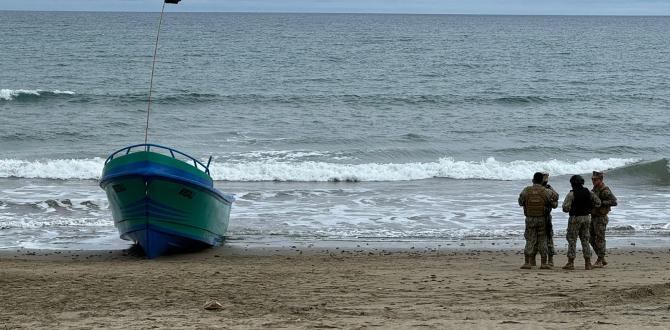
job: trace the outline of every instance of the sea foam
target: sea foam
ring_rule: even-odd
[[[554,175],[561,175],[587,173],[593,170],[603,170],[615,168],[637,162],[636,159],[613,158],[605,159],[594,159],[572,162],[556,160],[542,161],[534,161],[520,160],[508,162],[499,161],[493,158],[480,161],[459,161],[446,157],[435,162],[415,163],[394,163],[380,164],[376,163],[356,164],[341,164],[321,162],[280,162],[272,161],[237,163],[221,163],[212,165],[210,171],[215,180],[242,181],[385,181],[418,180],[437,177],[459,179],[521,180],[530,178],[537,171],[547,171]]]
[[[210,171],[214,180],[233,181],[292,181],[315,182],[340,181],[404,181],[436,178],[507,180],[517,180],[528,179],[537,171],[549,171],[553,176],[560,175],[587,173],[593,170],[606,170],[621,167],[637,162],[638,160],[625,158],[593,159],[573,162],[557,160],[539,161],[518,160],[509,162],[500,161],[490,158],[480,161],[460,161],[446,157],[434,162],[344,164],[308,161],[298,162],[269,160],[231,163],[215,163],[210,166]],[[29,161],[10,159],[0,160],[0,177],[66,179],[99,179],[104,163],[102,158],[90,159],[64,159]]]
[[[0,89],[0,100],[4,100],[6,101],[13,100],[19,98],[23,96],[30,96],[53,95],[73,95],[76,93],[72,91],[67,91],[55,90],[51,91],[39,90],[30,90],[20,89],[16,90],[8,89]]]
[[[91,159],[58,159],[31,161],[11,159],[4,159],[0,160],[0,177],[31,178],[66,179],[99,179],[104,163],[104,159],[96,157]]]

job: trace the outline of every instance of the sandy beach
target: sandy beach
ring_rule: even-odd
[[[667,249],[612,248],[607,268],[584,271],[581,261],[575,271],[551,270],[519,270],[523,256],[515,249],[489,250],[439,250],[430,248],[389,250],[357,246],[329,248],[288,246],[284,249],[242,249],[226,247],[189,254],[174,255],[146,261],[131,251],[36,251],[24,250],[0,252],[0,323],[4,329],[25,328],[232,328],[240,329],[277,328],[295,329],[334,328],[354,329],[365,328],[403,329],[414,328],[502,328],[665,328],[670,320],[670,254]],[[218,310],[205,310],[204,305],[213,299],[223,306]],[[565,263],[564,249],[556,259],[558,266]]]

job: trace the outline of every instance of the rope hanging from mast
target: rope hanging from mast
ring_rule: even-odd
[[[146,121],[144,143],[146,144],[148,140],[149,117],[150,115],[152,97],[153,81],[157,51],[160,33],[160,29],[162,22],[165,6],[166,3],[177,3],[180,1],[175,1],[165,0],[162,6],[161,13],[158,26],[154,50],[152,64],[150,82],[150,86],[148,96],[148,101]]]
[[[144,143],[146,144],[148,141],[148,136],[149,120],[151,107],[153,84],[153,80],[155,68],[155,64],[157,55],[157,50],[159,39],[160,33],[160,29],[162,22],[165,8],[165,4],[177,4],[182,0],[164,0],[163,3],[160,16],[157,32],[154,51],[153,56],[151,72],[149,93],[148,94],[148,101],[146,121]]]

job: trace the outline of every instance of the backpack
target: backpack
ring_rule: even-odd
[[[524,214],[529,217],[541,217],[546,215],[546,210],[547,198],[545,188],[541,187],[533,186],[528,189],[525,197],[524,210]]]

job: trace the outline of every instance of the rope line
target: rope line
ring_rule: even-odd
[[[160,29],[162,22],[164,11],[165,5],[164,1],[163,4],[159,21],[153,56],[151,73],[149,93],[148,94],[148,101],[146,122],[144,143],[146,144],[148,140],[149,117],[150,115],[152,97],[153,81],[155,65],[157,53],[157,49],[159,40],[160,33]]]

